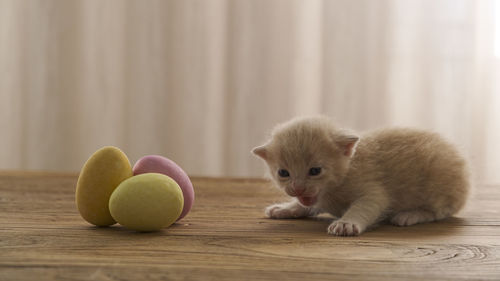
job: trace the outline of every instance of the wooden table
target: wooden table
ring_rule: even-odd
[[[2,172],[0,176],[0,280],[302,280],[500,280],[500,186],[478,186],[474,197],[466,210],[457,217],[440,222],[407,227],[383,226],[358,237],[335,237],[325,234],[330,219],[272,220],[263,217],[263,208],[286,197],[263,180],[193,178],[197,200],[191,213],[180,222],[159,232],[149,233],[137,233],[117,225],[105,228],[92,227],[79,217],[73,200],[77,175],[38,173]]]

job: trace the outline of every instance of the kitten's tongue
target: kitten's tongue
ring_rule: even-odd
[[[310,206],[316,203],[317,197],[309,197],[303,196],[299,196],[297,197],[301,204],[305,206]]]

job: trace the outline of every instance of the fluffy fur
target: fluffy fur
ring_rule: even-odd
[[[305,217],[327,212],[336,217],[327,229],[328,233],[335,235],[358,235],[382,220],[388,220],[397,226],[403,226],[443,219],[457,213],[465,204],[469,188],[469,177],[466,162],[456,149],[437,134],[425,131],[409,129],[386,129],[370,132],[360,138],[351,132],[339,129],[327,117],[309,117],[296,119],[277,126],[273,131],[271,139],[264,145],[254,149],[253,153],[266,161],[272,180],[289,195],[293,197],[293,201],[269,206],[266,210],[266,216],[277,219]]]

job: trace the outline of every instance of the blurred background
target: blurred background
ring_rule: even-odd
[[[161,154],[177,162],[191,175],[245,177],[262,177],[265,171],[263,163],[250,154],[251,148],[264,142],[273,126],[297,115],[325,114],[337,120],[340,126],[362,131],[387,126],[412,126],[437,131],[459,146],[470,159],[476,178],[484,183],[500,183],[500,0],[308,0],[226,0],[132,1],[0,0],[0,169],[78,171],[93,152],[104,145],[117,145],[128,155],[132,163],[146,154]]]

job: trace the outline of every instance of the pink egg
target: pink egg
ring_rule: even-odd
[[[182,191],[184,199],[184,206],[180,216],[177,221],[183,218],[190,210],[194,201],[194,191],[193,186],[188,176],[181,167],[171,160],[165,157],[157,155],[149,155],[141,158],[136,162],[133,168],[133,174],[136,175],[146,173],[160,173],[168,176],[175,180],[180,187]]]

